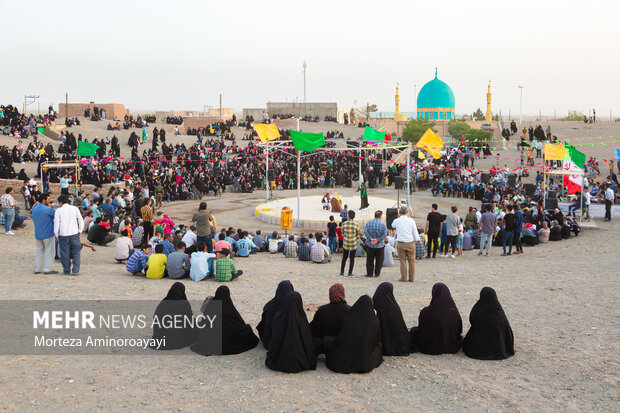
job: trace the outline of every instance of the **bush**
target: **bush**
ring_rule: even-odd
[[[434,129],[435,123],[430,121],[426,119],[412,119],[407,125],[403,131],[401,139],[415,144],[429,128],[436,132],[438,130]]]
[[[485,142],[491,137],[492,133],[487,130],[471,128],[471,129],[467,131],[464,135],[466,142],[470,144],[472,143]]]
[[[558,119],[561,121],[583,121],[585,115],[581,112],[577,111],[569,111],[568,116]]]
[[[448,124],[448,132],[452,138],[457,139],[465,135],[465,133],[471,129],[471,127],[466,123],[465,122],[452,120]]]

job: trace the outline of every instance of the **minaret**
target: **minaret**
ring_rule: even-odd
[[[396,114],[400,113],[399,112],[399,104],[400,100],[399,93],[399,86],[398,82],[396,87],[395,102],[395,118],[397,118]]]
[[[492,96],[491,91],[491,83],[489,79],[488,90],[486,97],[487,103],[486,120],[487,122],[491,122],[493,117],[491,107]]]

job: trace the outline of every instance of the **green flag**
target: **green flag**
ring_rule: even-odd
[[[99,148],[99,146],[95,144],[88,142],[82,141],[78,141],[77,155],[80,156],[96,156],[96,152]]]
[[[387,139],[386,138],[386,133],[384,132],[379,131],[368,126],[366,126],[364,132],[362,139],[365,141],[373,141],[378,142],[376,141],[382,142]]]
[[[565,143],[565,147],[567,151],[568,157],[569,160],[580,169],[584,169],[586,159],[586,155],[578,150],[572,145]]]
[[[322,133],[314,133],[300,132],[292,130],[289,130],[295,149],[301,151],[311,152],[316,149],[326,144],[324,137]]]

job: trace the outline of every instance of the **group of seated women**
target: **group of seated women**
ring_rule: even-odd
[[[379,285],[372,299],[367,295],[362,295],[352,307],[347,304],[343,286],[335,283],[329,290],[329,303],[318,308],[311,322],[307,319],[301,295],[295,291],[291,282],[287,280],[279,283],[274,297],[265,304],[260,322],[257,327],[259,338],[234,307],[227,285],[219,287],[213,297],[207,297],[201,310],[205,320],[213,313],[214,305],[221,306],[221,342],[214,339],[212,330],[200,328],[155,328],[152,335],[156,339],[166,338],[164,349],[176,349],[191,345],[191,350],[202,355],[237,354],[256,348],[260,340],[267,350],[265,364],[269,369],[290,373],[316,369],[318,356],[324,353],[327,368],[338,373],[366,373],[381,365],[384,356],[406,356],[414,352],[432,355],[457,353],[462,347],[465,354],[472,358],[484,360],[502,360],[514,355],[514,341],[511,327],[493,289],[487,286],[481,290],[479,299],[472,309],[469,318],[471,327],[463,340],[461,316],[447,286],[440,282],[433,286],[431,304],[421,310],[418,320],[418,326],[408,329],[393,293],[393,286],[389,281]],[[185,294],[185,286],[177,281],[155,311],[155,316],[176,315],[192,318],[192,310]]]

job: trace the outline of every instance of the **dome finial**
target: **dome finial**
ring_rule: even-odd
[[[437,78],[437,66],[435,69],[435,78]]]

